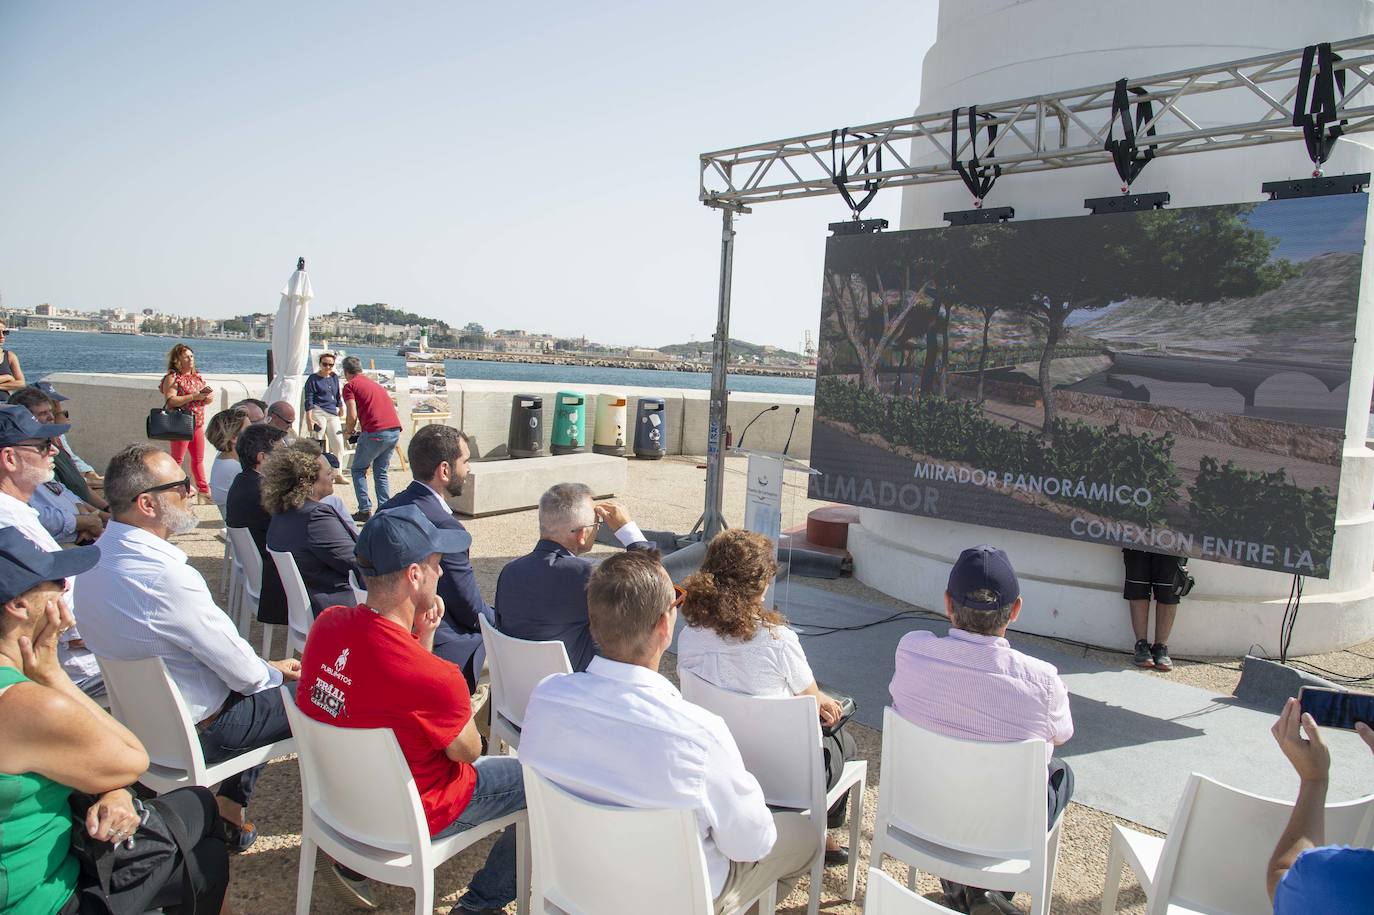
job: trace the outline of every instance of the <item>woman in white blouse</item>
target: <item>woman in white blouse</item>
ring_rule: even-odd
[[[237,437],[249,424],[247,412],[238,408],[231,408],[215,414],[209,421],[205,433],[207,439],[217,452],[210,474],[210,492],[212,500],[223,512],[230,486],[241,471],[241,465],[235,449]]]
[[[687,624],[678,637],[678,666],[723,689],[756,696],[812,695],[817,699],[820,721],[828,726],[840,720],[842,713],[839,703],[819,689],[797,637],[781,614],[763,605],[764,596],[777,571],[774,545],[760,534],[742,530],[725,530],[711,541],[700,569],[681,583],[685,596],[680,611]],[[823,738],[829,788],[838,777],[845,759],[857,756],[857,749],[852,738],[842,730]],[[826,853],[827,865],[847,864],[847,851],[828,835]],[[828,812],[827,827],[833,829],[845,825],[847,794]]]

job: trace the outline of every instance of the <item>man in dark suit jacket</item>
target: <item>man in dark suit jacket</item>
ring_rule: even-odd
[[[449,426],[427,425],[411,438],[407,453],[414,479],[408,487],[381,506],[380,511],[413,504],[438,528],[467,532],[446,503],[447,497],[460,495],[469,470],[470,451],[462,432]],[[441,554],[442,574],[436,591],[445,605],[444,618],[434,637],[434,654],[456,664],[463,673],[470,690],[475,689],[485,658],[478,616],[493,620],[493,614],[480,592],[471,563],[469,549],[461,552]]]
[[[501,632],[522,639],[538,641],[558,639],[564,643],[574,671],[584,671],[597,652],[589,629],[586,584],[596,564],[582,556],[593,547],[600,524],[608,524],[619,542],[629,550],[654,549],[622,507],[614,503],[593,504],[591,490],[581,483],[562,483],[550,488],[539,500],[540,539],[531,553],[506,564],[499,576],[496,594],[496,626]]]
[[[238,436],[236,448],[243,469],[231,486],[226,499],[225,518],[227,527],[248,529],[263,560],[263,571],[258,613],[258,620],[264,624],[283,625],[288,622],[286,599],[276,564],[267,553],[267,534],[271,517],[261,504],[261,476],[258,471],[267,454],[287,436],[283,430],[267,425],[251,425]]]

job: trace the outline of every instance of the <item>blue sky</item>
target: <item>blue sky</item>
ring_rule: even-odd
[[[1271,256],[1301,262],[1322,254],[1361,251],[1364,244],[1368,198],[1366,194],[1346,194],[1335,196],[1265,202],[1258,205],[1245,220],[1250,225],[1280,239]]]
[[[6,304],[143,308],[218,317],[272,309],[298,255],[306,256],[320,309],[379,301],[447,320],[653,345],[707,338],[714,331],[720,217],[695,201],[699,152],[901,116],[918,104],[920,62],[934,35],[936,0],[877,0],[844,6],[812,0],[677,3],[379,4],[348,3],[122,4],[9,0],[0,10],[0,292]],[[833,198],[763,205],[739,221],[732,328],[735,337],[792,348],[817,325],[825,224],[848,216],[842,201]],[[882,193],[865,214],[897,219],[900,191]]]

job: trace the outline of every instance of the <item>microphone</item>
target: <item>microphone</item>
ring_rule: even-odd
[[[794,416],[786,443],[782,452],[783,456],[787,454],[790,444],[800,412],[800,408],[799,406],[795,408]]]
[[[745,437],[751,426],[766,413],[780,409],[780,405],[775,404],[762,410],[754,417],[746,425],[740,436],[739,443],[735,448],[742,449]]]

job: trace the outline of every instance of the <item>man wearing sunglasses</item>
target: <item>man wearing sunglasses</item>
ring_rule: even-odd
[[[318,370],[307,378],[303,391],[304,406],[312,428],[317,428],[324,437],[326,451],[340,457],[344,449],[342,434],[341,415],[344,408],[339,377],[335,374],[336,356],[332,353],[324,353],[319,357]],[[344,482],[342,474],[336,474],[336,482]]]
[[[52,495],[47,489],[52,477],[52,455],[56,449],[55,440],[69,428],[65,425],[39,423],[27,409],[18,406],[0,405],[0,526],[16,529],[39,548],[49,552],[61,551],[59,540],[95,539],[101,527],[99,516],[70,514],[70,527],[56,537],[44,522],[39,506],[40,494]],[[59,662],[73,682],[88,695],[98,698],[106,693],[98,665],[76,628],[72,626],[59,639]],[[69,585],[64,599],[69,609],[73,609]]]
[[[206,762],[214,763],[285,738],[291,733],[278,686],[299,679],[300,663],[294,659],[267,661],[260,659],[212,597],[204,578],[188,562],[187,554],[168,541],[198,526],[192,505],[194,485],[171,455],[150,444],[134,444],[114,455],[106,472],[106,492],[114,517],[100,541],[101,559],[93,569],[77,576],[75,590],[82,628],[91,649],[99,656],[119,660],[161,657],[195,723]],[[223,781],[217,800],[231,851],[242,851],[251,845],[257,834],[245,812],[263,765]]]

